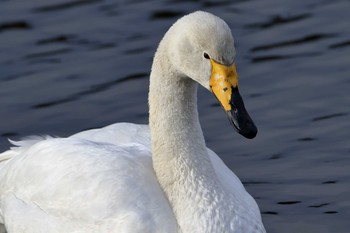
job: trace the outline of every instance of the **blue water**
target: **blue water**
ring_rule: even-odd
[[[18,0],[1,0],[0,8],[0,152],[10,147],[7,138],[17,139],[27,135],[46,135],[67,136],[82,130],[124,121],[138,123],[148,123],[147,102],[148,77],[154,52],[162,36],[173,22],[184,14],[197,10],[209,11],[221,17],[229,24],[235,37],[237,53],[237,67],[240,77],[240,88],[247,108],[260,130],[256,139],[248,140],[235,133],[212,95],[203,89],[199,93],[199,111],[208,146],[218,153],[226,163],[240,178],[259,204],[266,229],[271,233],[293,233],[297,232],[314,233],[348,233],[350,226],[350,169],[350,26],[350,0],[318,0],[296,1],[291,0],[181,1],[170,1],[52,0],[22,1]]]

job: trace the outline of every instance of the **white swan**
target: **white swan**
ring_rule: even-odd
[[[195,12],[180,19],[172,26],[161,41],[154,58],[150,81],[149,103],[150,111],[150,126],[123,123],[111,125],[104,128],[85,131],[67,138],[32,139],[14,143],[17,147],[0,154],[0,224],[0,228],[10,233],[134,233],[265,233],[258,207],[252,197],[247,193],[239,180],[223,163],[215,153],[206,148],[197,113],[196,94],[197,82],[215,94],[239,133],[249,138],[255,137],[257,130],[246,111],[238,91],[237,75],[234,64],[235,50],[230,29],[224,21],[217,17],[205,12]]]

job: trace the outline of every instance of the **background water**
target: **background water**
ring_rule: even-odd
[[[15,0],[0,0],[0,151],[8,148],[7,138],[17,139],[25,135],[44,134],[67,136],[82,130],[124,121],[147,124],[147,99],[148,77],[153,55],[159,41],[167,29],[178,17],[196,10],[209,11],[225,19],[231,28],[236,40],[238,71],[240,75],[240,88],[247,107],[259,130],[258,138],[247,141],[233,131],[213,96],[203,89],[199,93],[200,116],[208,146],[218,153],[226,163],[241,179],[250,193],[255,197],[261,209],[264,223],[269,233],[315,232],[320,233],[331,232],[348,233],[350,212],[350,171],[350,108],[350,65],[350,0],[316,0],[296,1],[292,0],[174,1],[48,0],[25,1]]]

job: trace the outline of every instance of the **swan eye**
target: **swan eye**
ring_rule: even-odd
[[[209,59],[211,58],[209,56],[205,51],[203,55],[204,55],[204,58]]]

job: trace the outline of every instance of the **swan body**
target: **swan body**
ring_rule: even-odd
[[[215,94],[239,133],[249,138],[254,137],[257,130],[247,114],[236,88],[236,74],[233,70],[235,53],[232,35],[226,23],[217,17],[205,12],[195,12],[180,19],[172,26],[161,41],[156,53],[151,72],[149,97],[150,117],[149,126],[126,123],[113,124],[104,128],[84,131],[66,138],[34,138],[14,143],[15,147],[0,154],[0,224],[0,232],[5,230],[9,233],[54,233],[58,232],[73,233],[165,233],[265,233],[258,206],[254,200],[245,190],[238,178],[229,170],[215,153],[206,147],[198,119],[196,90],[198,83]],[[236,101],[237,109],[233,109],[232,101]],[[232,115],[236,111],[241,112],[239,116]],[[221,78],[226,71],[227,76]]]

